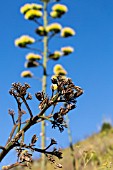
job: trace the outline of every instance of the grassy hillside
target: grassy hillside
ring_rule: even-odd
[[[76,169],[79,170],[113,170],[113,128],[109,128],[108,126],[104,128],[103,128],[101,132],[97,134],[94,134],[90,137],[83,141],[79,142],[74,145],[75,154],[76,162]],[[61,160],[56,159],[56,164],[58,163],[62,164],[63,167],[62,170],[73,170],[72,165],[72,163],[70,155],[70,150],[71,149],[67,148],[63,150],[63,159]],[[33,170],[41,170],[40,165],[40,161],[35,161],[33,166],[32,169]],[[48,162],[47,166],[47,170],[54,170],[55,166],[56,168],[55,164],[51,164]],[[24,169],[22,168],[15,168],[14,170],[20,169]],[[28,168],[25,168],[25,170],[28,170]]]

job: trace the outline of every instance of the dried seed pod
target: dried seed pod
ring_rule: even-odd
[[[31,144],[35,144],[38,139],[36,135],[37,134],[33,135],[32,139],[31,140]]]
[[[42,93],[43,92],[37,92],[36,94],[35,92],[35,97],[40,101],[42,101],[43,98]]]
[[[53,119],[56,120],[58,117],[58,112],[53,115]]]
[[[26,100],[32,100],[32,96],[29,92],[26,98]]]
[[[62,124],[64,119],[62,118],[64,117],[61,117],[57,119],[57,121],[58,123]]]

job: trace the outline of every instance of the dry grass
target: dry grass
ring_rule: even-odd
[[[97,134],[95,134],[83,141],[79,142],[74,145],[75,154],[76,162],[76,169],[79,170],[113,170],[113,129],[109,129],[111,130],[106,130]],[[72,166],[72,162],[70,154],[70,149],[68,148],[63,150],[63,159],[61,160],[56,159],[56,165],[59,163],[63,165],[63,166],[62,170],[73,170]],[[33,170],[41,170],[40,165],[40,161],[35,161],[33,166],[32,169]],[[56,167],[55,165],[48,162],[47,165],[47,170],[54,170],[55,166]],[[15,170],[20,169],[22,168],[15,168]],[[28,168],[25,168],[25,170],[28,170]]]

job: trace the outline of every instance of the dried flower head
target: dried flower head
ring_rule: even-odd
[[[61,66],[63,65],[58,64],[56,65],[55,65],[53,70],[55,75],[66,75],[67,74],[66,70]]]
[[[27,35],[24,35],[20,37],[15,40],[15,45],[22,48],[26,47],[28,44],[33,44],[35,41],[35,39]]]
[[[32,53],[28,53],[26,56],[26,59],[32,61],[43,59],[41,58],[43,57],[37,54]]]
[[[32,100],[32,95],[29,93],[28,92],[26,99],[27,100]]]
[[[25,19],[32,20],[35,18],[39,18],[42,17],[42,12],[39,10],[32,9],[28,10],[25,14]]]
[[[21,73],[21,77],[33,77],[33,74],[29,71],[24,71]]]
[[[72,47],[68,46],[66,47],[62,47],[61,50],[63,53],[63,55],[67,55],[73,52],[74,50]]]
[[[30,61],[26,61],[25,63],[25,67],[28,68],[35,67],[39,66],[39,63],[35,61],[31,61],[30,59]]]
[[[47,32],[43,26],[39,26],[36,30],[37,31],[35,31],[38,35],[43,36],[47,35]]]
[[[15,112],[14,114],[14,110],[10,110],[10,108],[8,111],[9,115],[14,116]]]
[[[34,145],[37,141],[38,139],[36,135],[37,134],[33,135],[32,139],[31,140],[31,145]]]
[[[29,84],[25,83],[23,86],[21,83],[12,83],[12,87],[9,92],[9,94],[16,97],[16,98],[20,97],[19,98],[21,97],[22,98],[26,96],[27,93],[28,95],[27,91],[30,87]],[[21,109],[21,111],[20,109],[21,114],[26,114],[26,111],[25,111]],[[18,104],[20,105],[21,108],[21,104],[18,100]]]
[[[44,98],[44,93],[42,92],[37,92],[35,95],[36,98],[40,101],[42,101]]]
[[[31,162],[32,160],[32,154],[29,153],[28,150],[23,150],[20,155],[20,160],[23,162],[27,161],[25,162]]]
[[[47,26],[47,32],[52,32],[59,33],[61,31],[62,27],[59,23],[53,23]]]
[[[52,8],[52,10],[62,14],[66,13],[68,10],[67,6],[62,4],[55,4]]]
[[[64,27],[61,31],[61,36],[65,38],[67,37],[74,36],[76,34],[74,30],[75,29],[73,29],[69,27]]]
[[[62,55],[61,51],[55,51],[54,53],[49,55],[49,58],[54,60],[58,60]]]

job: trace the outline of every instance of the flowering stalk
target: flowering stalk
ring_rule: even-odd
[[[73,144],[71,131],[69,122],[69,118],[67,114],[66,116],[68,128],[68,135],[69,141],[70,145],[69,143],[71,154],[72,160],[73,170],[77,170],[76,166],[76,162],[74,154],[74,149]]]
[[[48,15],[53,19],[58,18],[60,19],[68,10],[68,8],[64,5],[59,3],[55,3],[52,7],[52,11],[51,12],[47,11],[47,6],[50,0],[40,0],[43,2],[43,6],[38,4],[28,4],[24,5],[21,9],[21,13],[24,14],[24,18],[28,20],[34,21],[37,25],[38,23],[38,27],[36,30],[36,34],[41,37],[41,41],[39,40],[41,42],[43,43],[43,49],[42,51],[38,49],[29,46],[38,40],[34,41],[36,40],[35,39],[29,36],[24,35],[19,38],[15,41],[15,45],[20,47],[22,48],[26,48],[29,50],[38,51],[42,56],[33,53],[29,53],[26,57],[27,62],[25,63],[25,67],[28,68],[41,66],[43,67],[42,84],[42,92],[46,95],[47,75],[47,61],[52,60],[58,60],[63,57],[67,56],[73,52],[74,51],[73,47],[69,46],[63,47],[59,50],[55,50],[54,52],[48,51],[48,44],[53,37],[59,34],[61,38],[67,38],[75,35],[77,33],[70,27],[63,27],[62,29],[62,25],[58,23],[52,23],[48,25]],[[53,83],[51,87],[52,91],[52,97],[54,96],[54,92],[58,90],[58,85],[56,80],[58,76],[61,76],[64,80],[62,81],[66,80],[67,71],[64,69],[62,65],[58,64],[57,63],[54,67],[54,73],[55,79],[51,81]],[[42,135],[42,139],[41,143],[42,149],[46,149],[45,130],[45,120],[47,119],[42,119],[41,128]],[[68,133],[70,141],[70,145],[72,153],[73,159],[73,169],[75,170],[75,164],[74,151],[72,143],[72,137],[70,131],[70,129],[68,129]],[[23,71],[21,74],[22,77],[34,77],[34,76],[28,69],[27,71]],[[46,159],[45,155],[42,155],[42,170],[46,170]],[[81,91],[77,85],[76,89],[77,93],[74,97],[79,97],[78,90],[81,94]],[[55,110],[56,105],[53,105],[53,110],[51,114],[53,115]],[[65,115],[68,111],[64,109],[63,114]],[[43,23],[40,23],[39,18],[42,19]],[[58,102],[64,102],[66,101],[62,100]],[[59,120],[62,122],[62,116]],[[67,91],[67,97],[69,92],[71,91]],[[32,118],[31,112],[28,110]],[[60,129],[62,132],[62,127],[61,125]],[[43,117],[47,117],[44,114]],[[57,119],[55,117],[55,123]],[[73,105],[71,109],[74,108]],[[59,126],[59,123],[56,125]],[[41,60],[42,58],[42,62],[40,62]],[[58,116],[57,113],[56,116]],[[62,107],[61,110],[62,112]],[[21,126],[21,121],[20,124]]]
[[[48,37],[49,36],[45,35],[43,41],[44,48],[43,53],[43,73],[42,86],[42,90],[45,94],[46,93],[47,77],[47,60],[48,44]],[[45,125],[45,121],[42,121],[41,126],[41,130],[42,134],[41,143],[42,149],[44,149],[46,145],[46,140]],[[46,29],[47,25],[47,2],[44,2],[44,14],[43,18],[44,24],[44,29]],[[42,170],[46,170],[46,157],[43,153],[42,156]]]

